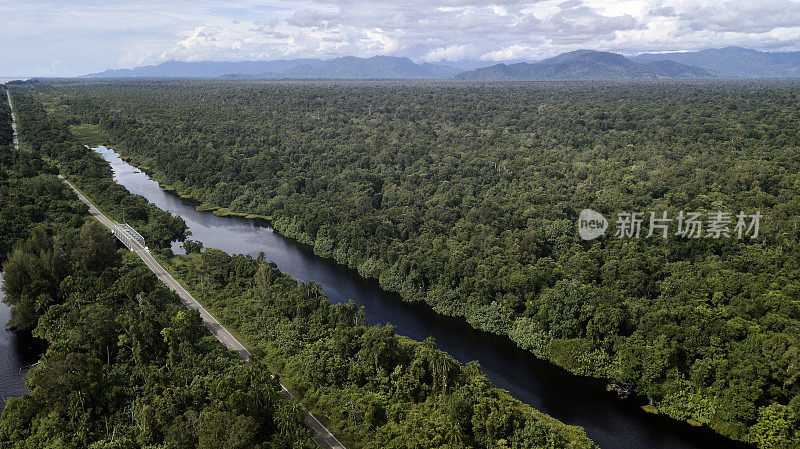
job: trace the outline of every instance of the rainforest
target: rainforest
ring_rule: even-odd
[[[310,408],[351,448],[443,447],[590,448],[595,446],[580,427],[568,426],[530,407],[490,383],[476,363],[460,364],[429,340],[418,342],[395,334],[393,327],[369,325],[354,304],[331,305],[314,283],[299,283],[262,258],[229,254],[188,241],[185,255],[173,255],[166,242],[186,239],[186,223],[113,182],[111,168],[82,142],[67,122],[57,119],[35,95],[13,88],[14,111],[20,123],[20,149],[13,147],[9,102],[0,107],[0,232],[4,302],[12,311],[10,326],[43,342],[44,351],[25,376],[28,394],[5,399],[0,422],[0,448],[219,448],[254,449],[318,447],[304,418]],[[57,176],[60,172],[111,217],[137,225],[155,256],[243,340],[253,354],[245,361],[210,336],[198,311],[186,309],[175,294],[133,253],[128,251],[89,214],[86,207]],[[290,385],[292,395],[279,382]]]
[[[14,91],[31,116],[51,114],[53,122],[112,144],[125,157],[174,191],[218,213],[268,217],[276,231],[311,246],[314,252],[348,266],[411,302],[424,302],[441,314],[465,318],[473,327],[504,336],[537,356],[575,373],[607,379],[613,388],[646,396],[654,410],[763,447],[793,447],[800,441],[800,214],[800,84],[792,81],[602,82],[469,82],[68,81],[16,87]],[[610,218],[623,211],[696,211],[759,212],[762,216],[758,239],[581,239],[577,231],[578,213],[590,208]],[[29,149],[56,157],[49,143],[58,126],[30,133]],[[168,241],[180,227],[161,218],[153,231],[157,241]],[[192,264],[179,265],[192,280]],[[137,216],[153,215],[143,206]]]

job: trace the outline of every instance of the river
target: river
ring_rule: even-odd
[[[256,255],[261,251],[284,272],[301,281],[313,281],[320,284],[330,300],[336,303],[350,300],[365,308],[368,321],[378,324],[392,323],[399,333],[418,340],[433,337],[441,348],[463,363],[476,359],[494,385],[507,390],[518,399],[566,423],[581,426],[594,441],[603,448],[613,449],[630,448],[671,449],[746,447],[716,435],[707,428],[699,428],[658,415],[645,413],[640,407],[644,402],[637,400],[619,401],[614,393],[606,391],[604,381],[573,375],[520,349],[508,339],[473,329],[463,320],[438,315],[424,305],[403,302],[398,295],[381,290],[375,281],[362,278],[355,271],[314,255],[310,248],[278,234],[270,228],[249,220],[231,217],[219,217],[209,212],[196,211],[192,203],[162,190],[147,174],[123,161],[115,151],[102,146],[94,149],[112,166],[115,180],[133,193],[141,195],[157,206],[183,218],[193,234],[191,239],[202,242],[206,248],[218,248],[227,252]],[[2,370],[10,372],[25,362],[14,359],[9,366],[3,358]],[[4,393],[15,391],[5,385],[5,373],[1,373]],[[183,252],[176,242],[173,246],[174,252]],[[0,313],[5,318],[7,310],[0,307]],[[5,345],[8,333],[0,335]]]
[[[10,308],[1,300],[5,297],[2,288],[2,277],[0,274],[0,412],[4,408],[7,398],[21,396],[28,391],[25,386],[23,376],[26,368],[35,362],[40,353],[40,349],[35,344],[30,337],[26,337],[8,328],[8,323],[11,317]]]

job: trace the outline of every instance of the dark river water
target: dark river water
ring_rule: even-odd
[[[0,289],[0,412],[5,405],[7,398],[21,396],[27,392],[24,382],[23,374],[28,366],[34,363],[38,357],[40,350],[31,339],[17,333],[8,328],[7,324],[11,317],[10,308],[2,300],[4,296],[1,288]],[[2,286],[2,278],[0,274],[0,287]]]
[[[727,448],[740,446],[703,428],[697,428],[657,415],[648,414],[639,409],[643,402],[636,400],[619,401],[615,394],[606,390],[604,381],[572,375],[520,349],[508,339],[472,329],[465,321],[438,315],[423,305],[403,302],[397,295],[380,290],[376,282],[362,278],[355,271],[314,255],[310,249],[250,220],[216,216],[209,212],[197,212],[191,203],[164,191],[144,173],[123,161],[113,150],[101,147],[94,149],[112,165],[115,180],[133,193],[142,195],[159,207],[183,218],[192,232],[192,239],[202,242],[206,248],[218,248],[227,252],[256,255],[261,251],[284,272],[299,280],[318,282],[332,302],[352,301],[365,308],[370,323],[390,323],[396,326],[397,332],[417,340],[433,337],[441,348],[463,363],[476,359],[494,385],[510,391],[516,398],[566,423],[583,427],[591,438],[603,448]],[[13,334],[1,333],[0,337],[2,366],[0,381],[4,396],[23,392],[18,376],[11,376],[25,363],[6,347],[15,345]],[[0,318],[7,319],[7,310],[0,306]],[[172,250],[183,252],[176,243]]]

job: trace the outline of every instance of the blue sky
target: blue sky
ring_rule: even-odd
[[[800,3],[795,0],[599,0],[557,0],[527,1],[499,0],[493,3],[473,0],[397,0],[382,2],[358,0],[281,1],[171,0],[166,2],[145,0],[0,0],[0,76],[72,76],[114,68],[127,68],[173,60],[262,60],[307,57],[397,55],[420,61],[465,60],[536,60],[574,49],[587,48],[633,54],[648,51],[689,50],[736,45],[763,50],[800,50]]]

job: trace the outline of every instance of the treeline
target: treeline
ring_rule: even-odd
[[[6,298],[16,316],[22,316],[34,335],[49,342],[48,350],[28,376],[29,395],[9,400],[0,421],[0,446],[14,448],[38,447],[113,448],[296,448],[313,447],[297,405],[280,398],[277,381],[267,374],[275,368],[316,408],[330,415],[333,427],[348,437],[348,447],[396,447],[589,448],[593,445],[580,428],[565,425],[520,403],[489,383],[475,364],[464,366],[435,348],[432,341],[418,343],[396,336],[391,329],[366,325],[362,312],[352,304],[332,306],[315,284],[300,284],[262,259],[228,255],[217,250],[175,257],[169,262],[228,324],[244,334],[255,353],[252,365],[247,365],[209,336],[197,313],[183,308],[177,299],[134,255],[121,250],[115,239],[97,222],[84,220],[86,210],[55,177],[55,170],[32,153],[24,150],[13,156],[36,159],[46,167],[56,192],[76,209],[32,223],[28,239],[8,239],[15,245],[3,267]],[[59,151],[70,146],[58,145],[50,153],[62,164]],[[190,241],[186,246],[196,253],[202,246]],[[48,203],[48,191],[39,191],[40,201]],[[245,327],[250,313],[259,318]]]
[[[127,158],[154,171],[157,178],[202,201],[238,211],[273,216],[276,230],[313,246],[316,253],[353,267],[411,301],[425,301],[441,313],[466,317],[475,327],[508,336],[521,346],[576,373],[608,378],[647,397],[665,414],[705,425],[733,438],[769,446],[798,444],[800,409],[800,216],[800,108],[800,85],[795,82],[665,83],[504,83],[484,84],[120,81],[71,83],[28,88],[51,103],[62,119],[99,125]],[[583,243],[576,233],[577,213],[587,207],[598,211],[613,221],[618,212],[728,211],[764,214],[758,239],[602,239]]]
[[[77,227],[83,222],[82,215],[86,213],[86,207],[73,196],[66,192],[56,176],[57,170],[37,156],[27,151],[15,152],[13,148],[10,113],[4,88],[0,86],[0,93],[3,99],[0,103],[0,136],[4,136],[0,142],[0,261],[4,261],[15,242],[25,239],[39,223],[59,223],[68,227]],[[29,330],[32,326],[21,324],[26,320],[19,314],[17,326]]]
[[[361,310],[352,303],[332,305],[316,283],[303,284],[280,272],[274,263],[265,261],[262,255],[257,258],[239,255],[231,256],[219,250],[210,249],[198,254],[198,245],[190,244],[193,254],[171,257],[169,264],[213,313],[245,340],[255,354],[280,373],[286,382],[303,397],[305,403],[330,417],[330,425],[338,435],[347,435],[347,447],[394,448],[588,448],[594,447],[581,428],[566,425],[516,400],[506,391],[493,387],[476,362],[463,365],[437,348],[432,339],[418,342],[396,335],[393,327],[368,326]]]
[[[168,247],[171,241],[184,239],[187,227],[182,219],[162,210],[147,202],[144,197],[130,194],[126,189],[113,181],[111,168],[101,157],[77,141],[67,123],[59,121],[47,112],[43,104],[22,89],[13,90],[14,105],[19,122],[20,139],[24,148],[46,157],[59,167],[62,173],[70,178],[76,186],[96,201],[95,205],[106,214],[119,221],[123,219],[134,227],[144,236],[150,247],[157,248]]]
[[[262,366],[250,366],[210,336],[197,311],[186,310],[175,294],[166,288],[134,254],[120,251],[115,238],[99,223],[91,221],[78,228],[56,226],[37,228],[28,239],[17,244],[3,265],[3,289],[15,315],[28,307],[29,298],[35,298],[33,335],[48,342],[48,349],[25,379],[31,391],[20,398],[9,398],[0,421],[0,446],[11,449],[37,447],[98,448],[315,448],[309,432],[303,425],[303,411],[281,395],[279,385]]]
[[[316,448],[303,424],[301,410],[282,396],[278,385],[263,367],[247,365],[210,336],[197,312],[190,312],[134,255],[120,251],[115,238],[97,222],[86,217],[87,208],[56,177],[57,170],[31,151],[13,151],[8,141],[0,145],[0,243],[5,299],[12,309],[12,326],[48,342],[47,350],[25,379],[31,393],[7,400],[0,421],[0,447],[14,449],[51,447],[105,449],[150,448]]]
[[[0,85],[0,111],[0,146],[8,146],[13,145],[13,132],[11,124],[12,123],[10,107],[7,100],[7,93],[4,85]]]

